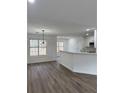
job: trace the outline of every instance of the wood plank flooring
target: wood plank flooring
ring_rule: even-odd
[[[27,83],[28,83],[27,87],[28,89],[27,93],[96,93],[97,91],[96,87],[97,85],[96,76],[81,74],[74,73],[70,71],[61,65],[56,62],[48,62],[46,63],[29,64],[28,65],[28,79]]]

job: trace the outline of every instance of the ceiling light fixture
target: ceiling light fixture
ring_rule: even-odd
[[[86,31],[89,31],[91,29],[86,29]]]
[[[35,0],[28,0],[28,2],[33,3],[34,3]]]
[[[44,31],[46,30],[42,30],[43,34],[43,40],[42,44],[46,43],[44,41]]]

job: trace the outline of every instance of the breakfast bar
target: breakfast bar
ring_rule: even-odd
[[[61,51],[60,56],[58,59],[58,62],[70,70],[77,73],[82,73],[96,75],[97,73],[97,57],[96,53],[90,53],[82,52],[78,53],[63,51]]]

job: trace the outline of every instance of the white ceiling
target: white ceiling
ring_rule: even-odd
[[[29,3],[28,1],[28,8],[27,12],[28,16],[27,17],[28,29],[28,33],[30,33],[41,32],[40,26],[41,27],[45,29],[45,33],[49,34],[64,35],[78,35],[83,31],[84,31],[88,28],[96,28],[97,26],[97,0],[35,0],[35,2],[33,3]]]

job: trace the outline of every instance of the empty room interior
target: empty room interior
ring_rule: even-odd
[[[27,3],[27,89],[27,93],[97,93],[97,0],[28,0]]]

